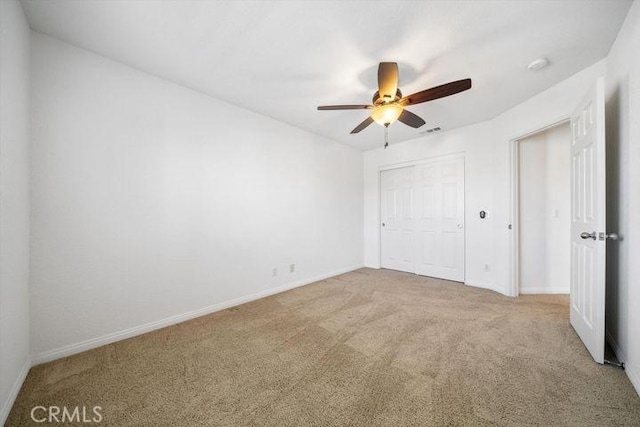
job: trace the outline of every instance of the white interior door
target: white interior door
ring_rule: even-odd
[[[464,261],[465,247],[464,224],[464,158],[459,158],[448,160],[438,160],[417,166],[416,175],[416,221],[417,237],[416,270],[417,274],[457,281],[464,282]]]
[[[414,167],[405,167],[403,168],[381,171],[381,267],[415,273],[414,257]]]
[[[606,252],[605,214],[605,151],[604,78],[599,78],[596,85],[579,105],[571,119],[572,134],[571,155],[571,203],[572,207],[571,242],[571,273],[570,322],[597,363],[604,363],[605,325],[605,262]]]

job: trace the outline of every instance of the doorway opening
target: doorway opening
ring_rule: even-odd
[[[520,138],[514,141],[514,201],[515,243],[513,252],[515,257],[514,294],[569,294],[571,277],[571,190],[570,185],[571,163],[571,130],[568,121],[562,121],[551,126]]]

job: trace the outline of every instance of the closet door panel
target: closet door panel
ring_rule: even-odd
[[[409,272],[415,272],[414,260],[415,256],[415,239],[414,216],[415,208],[414,191],[414,167],[405,167],[381,172],[381,267],[390,269]]]

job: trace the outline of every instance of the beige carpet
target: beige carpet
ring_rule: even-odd
[[[101,406],[104,419],[99,425],[120,426],[604,426],[640,426],[640,399],[622,370],[594,363],[569,324],[567,296],[525,296],[515,299],[454,283],[391,271],[363,269],[37,367],[32,368],[11,413],[8,426],[37,425],[28,416],[33,405]]]

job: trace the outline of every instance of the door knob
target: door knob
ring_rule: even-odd
[[[590,239],[597,240],[596,233],[595,231],[591,233],[586,232],[582,232],[580,235],[581,238],[587,240],[585,239]]]
[[[383,227],[387,226],[386,225],[383,221],[382,226]]]

